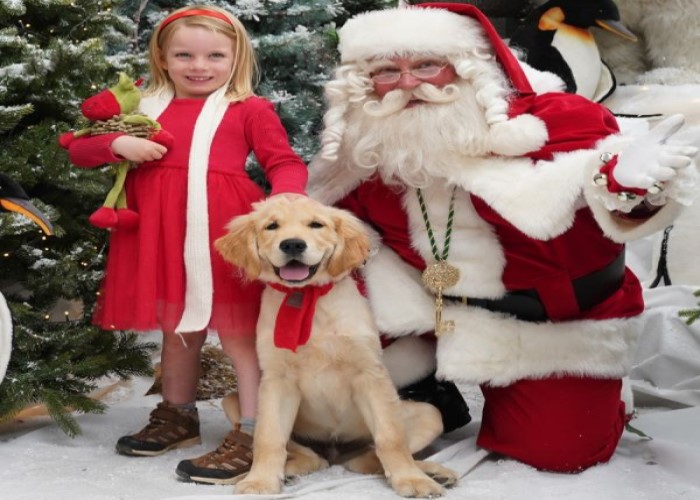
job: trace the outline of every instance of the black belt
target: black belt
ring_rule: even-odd
[[[496,312],[506,313],[525,321],[540,322],[549,320],[544,306],[536,289],[528,289],[507,292],[504,296],[498,299],[489,299],[466,297],[446,296],[442,298],[447,302],[458,302]],[[611,263],[599,270],[584,276],[575,279],[571,282],[580,311],[587,310],[602,302],[619,289],[624,280],[625,268],[625,254],[623,250]]]

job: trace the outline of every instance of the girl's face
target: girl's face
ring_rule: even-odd
[[[162,68],[167,71],[175,89],[175,98],[205,98],[228,82],[234,66],[233,42],[226,35],[198,26],[182,26],[175,30],[165,48],[161,62]]]

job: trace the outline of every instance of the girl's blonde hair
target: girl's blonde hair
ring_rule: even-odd
[[[226,95],[232,102],[241,101],[255,94],[253,88],[258,82],[258,66],[251,42],[245,29],[241,22],[227,11],[214,6],[192,5],[174,11],[156,26],[149,42],[148,55],[151,78],[145,93],[151,95],[172,88],[172,83],[166,71],[161,66],[165,51],[175,30],[182,26],[199,26],[227,36],[232,42],[234,57],[234,64],[232,74],[229,79]],[[203,15],[196,15],[180,17],[162,27],[164,21],[176,14],[190,10],[203,10],[212,11],[225,16],[229,19],[230,23],[220,19]]]

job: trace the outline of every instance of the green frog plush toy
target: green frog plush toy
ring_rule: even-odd
[[[79,137],[119,132],[134,136],[148,139],[170,148],[175,140],[169,132],[162,130],[158,122],[137,111],[141,98],[140,81],[134,82],[126,73],[120,73],[118,83],[85,100],[81,106],[81,113],[93,123],[87,128],[62,134],[59,138],[59,144],[67,150],[71,143]],[[113,185],[102,206],[89,217],[89,221],[94,226],[106,229],[132,229],[138,226],[139,214],[128,208],[124,185],[128,172],[133,165],[130,161],[125,160],[112,165],[115,177]]]

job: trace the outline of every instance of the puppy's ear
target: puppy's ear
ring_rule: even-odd
[[[222,256],[225,260],[242,269],[248,279],[253,280],[259,276],[261,271],[261,262],[257,251],[255,227],[253,213],[245,215],[239,216],[231,220],[227,226],[227,234],[214,241],[214,247]]]
[[[336,232],[339,237],[339,243],[328,264],[327,270],[331,276],[337,276],[345,272],[356,268],[362,265],[368,259],[370,248],[370,241],[367,231],[359,220],[349,213],[343,210],[337,209],[332,209]]]

